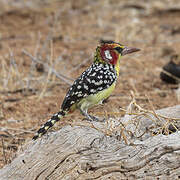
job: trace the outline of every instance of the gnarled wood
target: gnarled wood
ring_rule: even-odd
[[[114,136],[112,137],[108,136],[94,128],[82,126],[66,126],[57,132],[53,133],[49,133],[49,137],[45,136],[35,142],[31,141],[21,153],[8,165],[1,170],[0,171],[0,179],[21,180],[42,180],[47,179],[51,180],[64,179],[106,179],[110,178],[115,179],[155,179],[158,177],[161,179],[176,179],[180,178],[180,131],[166,136],[161,134],[154,136],[145,136],[141,140],[135,139],[133,143],[128,145],[121,141],[118,141]],[[172,116],[176,118],[180,118],[180,106],[176,106],[169,109],[165,109],[158,112],[167,116]],[[142,129],[150,125],[151,120],[143,119],[141,126]]]

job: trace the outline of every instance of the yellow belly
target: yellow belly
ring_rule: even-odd
[[[116,82],[114,82],[109,88],[101,91],[96,94],[92,95],[89,96],[84,99],[83,99],[76,105],[79,107],[84,110],[87,110],[95,105],[99,104],[100,103],[105,99],[109,97],[114,89],[116,84]]]

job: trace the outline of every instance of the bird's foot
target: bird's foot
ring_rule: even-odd
[[[94,121],[97,122],[105,122],[105,118],[101,119],[98,118],[98,117],[90,115],[87,116],[89,117],[86,116],[85,120],[92,122]]]
[[[92,122],[93,121],[99,122],[99,118],[98,118],[95,116],[89,115]]]
[[[91,115],[89,115],[85,117],[84,120],[92,122],[93,121],[99,122],[98,121],[100,120],[96,117]]]

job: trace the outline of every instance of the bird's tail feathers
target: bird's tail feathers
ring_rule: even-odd
[[[50,128],[63,117],[68,113],[62,110],[52,116],[44,125],[40,128],[32,139],[35,140],[37,139],[46,133],[48,130]]]

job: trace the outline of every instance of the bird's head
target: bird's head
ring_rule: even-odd
[[[113,41],[101,41],[100,46],[97,47],[95,57],[95,62],[100,61],[102,63],[108,63],[114,65],[116,65],[121,56],[135,52],[141,50],[137,48],[129,47],[125,46],[119,43],[117,43]]]

